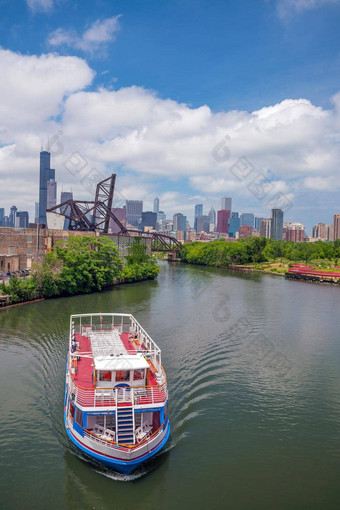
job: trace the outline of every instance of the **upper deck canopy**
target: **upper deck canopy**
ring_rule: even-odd
[[[138,354],[134,355],[124,355],[116,357],[106,356],[94,357],[94,365],[96,370],[106,370],[110,371],[123,370],[133,370],[138,369],[149,368],[149,364],[142,355]]]

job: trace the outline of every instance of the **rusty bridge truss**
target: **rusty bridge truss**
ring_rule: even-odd
[[[116,179],[116,174],[113,174],[109,177],[99,182],[96,187],[95,201],[82,201],[70,199],[47,210],[64,217],[68,220],[68,230],[85,231],[98,232],[102,234],[109,234],[109,226],[111,220],[119,229],[114,235],[130,237],[138,237],[147,238],[152,240],[152,251],[158,251],[162,252],[173,251],[180,248],[181,244],[176,238],[168,235],[156,232],[145,232],[135,229],[127,229],[115,215],[112,211],[113,198]]]

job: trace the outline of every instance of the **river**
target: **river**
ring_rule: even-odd
[[[162,262],[158,281],[123,285],[101,293],[49,300],[0,311],[0,351],[1,412],[0,417],[1,478],[0,508],[31,509],[209,509],[339,509],[340,491],[340,295],[337,287],[292,281],[273,275],[232,273],[219,269]],[[63,425],[64,378],[70,313],[113,312],[131,312],[162,349],[163,364],[168,376],[170,418],[173,433],[164,452],[134,475],[126,477],[93,465],[69,444]]]

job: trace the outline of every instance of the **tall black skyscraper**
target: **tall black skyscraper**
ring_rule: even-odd
[[[39,224],[46,224],[47,195],[47,184],[51,179],[55,180],[55,170],[50,168],[50,153],[47,151],[40,151],[40,172],[39,195]]]
[[[283,235],[283,211],[280,209],[272,209],[271,212],[271,238],[277,240],[278,240],[282,239]]]

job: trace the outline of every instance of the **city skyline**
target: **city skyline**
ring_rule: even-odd
[[[253,213],[256,217],[269,217],[271,208],[280,205],[270,203],[280,194],[289,206],[285,212],[286,221],[301,221],[309,232],[316,222],[330,223],[333,214],[338,212],[340,184],[338,176],[340,161],[339,137],[340,98],[337,33],[340,16],[340,2],[322,1],[308,2],[281,0],[270,2],[196,2],[194,12],[185,2],[170,6],[162,2],[143,11],[135,0],[118,6],[105,1],[86,2],[86,8],[53,1],[21,2],[15,0],[2,6],[2,28],[0,40],[0,64],[3,71],[0,102],[4,129],[0,131],[0,155],[1,203],[7,210],[16,202],[34,218],[34,204],[38,199],[36,187],[37,165],[36,155],[42,139],[45,147],[50,147],[52,154],[51,166],[56,169],[58,185],[71,189],[81,201],[92,197],[91,178],[95,175],[105,178],[113,172],[117,173],[117,190],[125,200],[143,200],[146,210],[153,210],[152,199],[157,196],[169,216],[181,212],[192,220],[192,206],[200,202],[208,213],[212,205],[217,212],[221,196],[232,197],[234,211]],[[170,52],[168,32],[164,24],[172,29]],[[73,165],[72,154],[79,159],[79,167]],[[149,22],[140,24],[141,17]],[[226,31],[225,18],[230,22]]]

